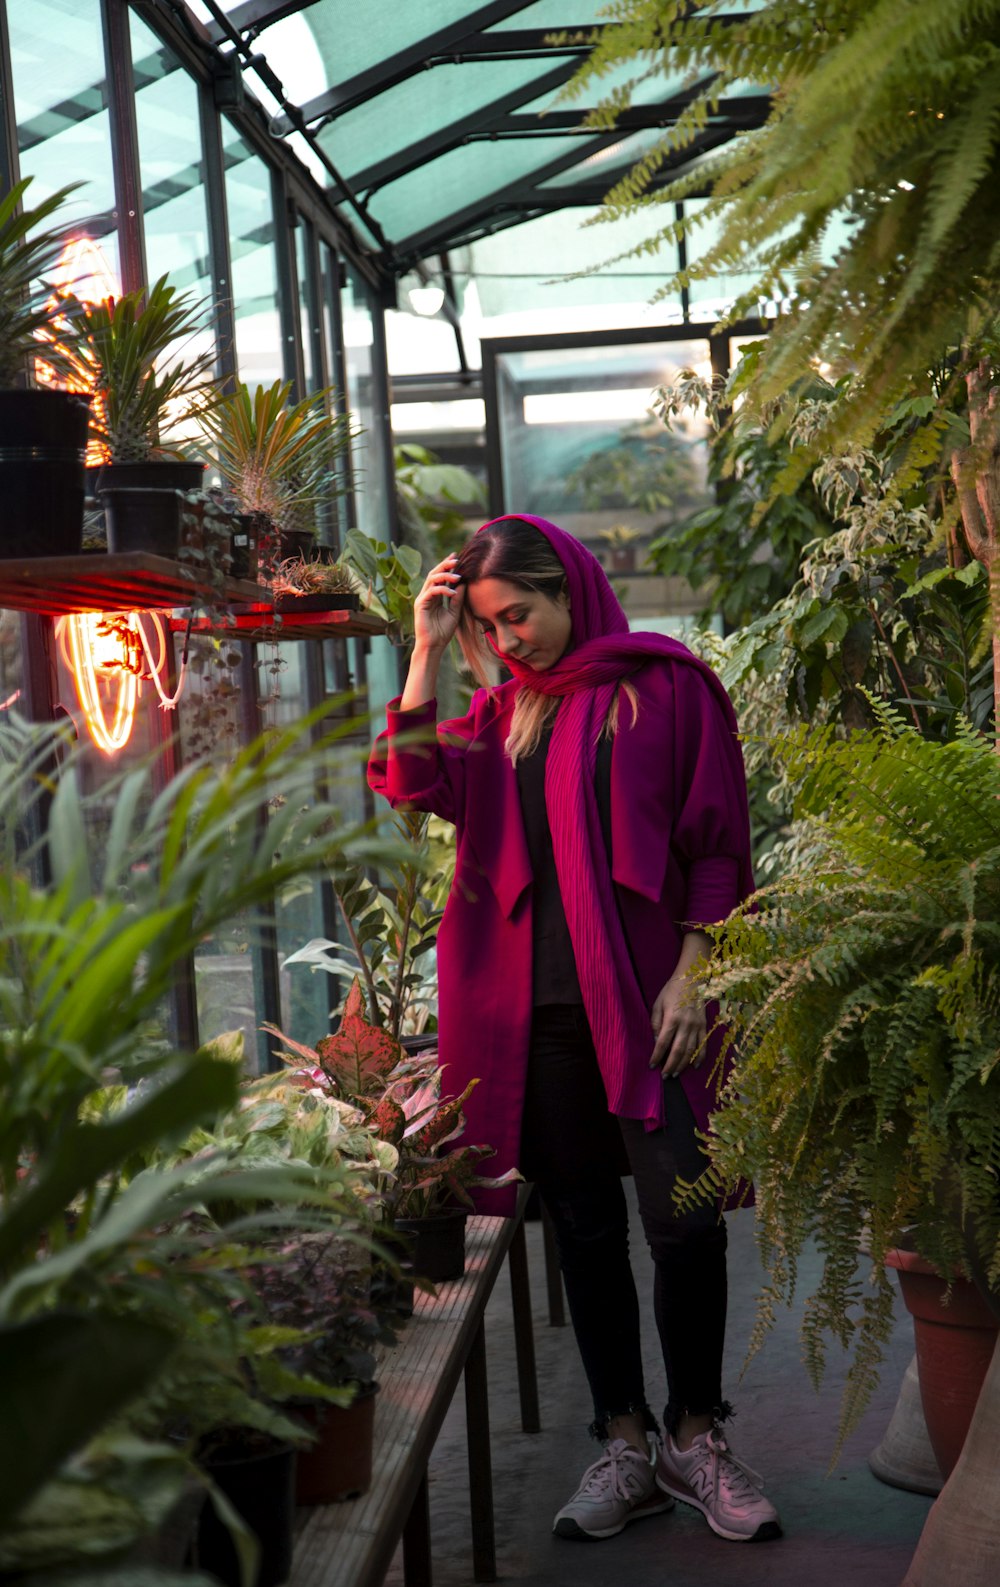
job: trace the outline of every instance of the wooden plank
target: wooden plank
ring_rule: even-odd
[[[46,615],[65,615],[80,611],[169,609],[188,606],[195,600],[257,602],[268,593],[252,581],[225,579],[220,587],[180,563],[144,552],[98,553],[0,561],[0,608],[34,611]]]
[[[373,1476],[369,1493],[356,1500],[301,1512],[290,1587],[380,1587],[423,1480],[433,1446],[481,1325],[485,1307],[517,1227],[517,1220],[474,1216],[468,1220],[466,1271],[461,1279],[440,1285],[437,1297],[421,1295],[397,1345],[380,1353],[376,1374],[381,1385],[376,1404]]]
[[[272,605],[258,602],[252,611],[239,611],[226,615],[227,621],[214,624],[207,619],[195,620],[193,632],[203,632],[236,641],[267,642],[333,638],[366,637],[386,634],[387,626],[384,620],[366,611],[334,610],[322,612],[305,612],[292,615],[282,614],[280,623],[274,623],[274,609]]]

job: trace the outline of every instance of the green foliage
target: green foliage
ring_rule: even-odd
[[[578,496],[586,510],[619,509],[636,509],[646,514],[676,513],[690,507],[700,494],[699,483],[688,445],[677,441],[673,435],[651,430],[648,423],[623,430],[616,444],[593,451],[584,463],[566,478],[566,492]]]
[[[348,530],[341,560],[357,577],[365,606],[390,624],[390,635],[400,641],[413,637],[413,602],[425,576],[420,552],[411,546],[381,542],[354,528]]]
[[[753,406],[747,389],[759,360],[759,346],[745,349],[726,385],[712,384],[692,370],[682,370],[674,385],[656,392],[652,409],[668,428],[703,406],[711,426],[708,481],[716,496],[715,503],[674,524],[649,544],[648,559],[660,574],[682,576],[705,595],[706,604],[699,615],[701,622],[720,616],[727,628],[744,625],[763,615],[796,584],[805,546],[834,530],[830,513],[809,476],[795,490],[773,498],[775,483],[787,467],[793,443],[785,432],[772,425],[773,413]],[[803,403],[829,401],[834,389],[814,375],[786,395],[781,408],[800,409]],[[766,517],[760,510],[770,502]]]
[[[610,126],[641,84],[654,75],[684,76],[693,93],[681,115],[608,195],[601,219],[649,209],[652,230],[636,252],[654,254],[685,230],[692,264],[665,282],[660,296],[696,281],[749,274],[752,284],[731,306],[732,319],[758,312],[760,302],[793,299],[792,310],[774,326],[756,382],[763,397],[774,401],[823,355],[837,371],[856,375],[826,412],[824,425],[786,465],[783,482],[793,487],[825,451],[870,442],[888,410],[903,397],[932,392],[931,372],[965,342],[975,349],[995,319],[1000,234],[994,198],[1000,166],[1000,0],[844,0],[818,8],[813,0],[771,0],[733,21],[726,0],[620,0],[606,12],[623,26],[608,30],[568,87],[571,98],[593,91],[607,75],[635,69],[629,82],[607,94],[590,119],[595,126]],[[719,99],[753,90],[773,96],[767,124],[693,160],[674,181],[653,187],[668,161],[679,161],[708,127]],[[712,197],[677,226],[673,203],[707,189]],[[822,262],[823,238],[844,221],[847,231],[830,264]],[[712,224],[715,238],[703,247],[697,228]],[[940,434],[940,417],[932,412],[925,427]]]
[[[194,301],[190,293],[180,293],[162,276],[150,287],[97,303],[75,305],[69,316],[82,384],[95,395],[90,429],[111,463],[143,461],[151,458],[180,455],[180,448],[170,440],[171,432],[208,408],[217,398],[214,341],[184,357],[184,346],[209,331],[204,304]]]
[[[336,863],[378,857],[378,845],[341,825],[335,808],[315,796],[319,766],[329,780],[343,725],[311,742],[318,716],[260,740],[224,770],[194,763],[157,795],[152,765],[127,771],[114,789],[113,813],[100,863],[92,876],[87,830],[96,797],[83,792],[74,755],[59,730],[6,718],[0,728],[0,1337],[10,1392],[0,1393],[0,1449],[17,1452],[17,1472],[3,1487],[8,1505],[29,1503],[71,1450],[84,1450],[112,1417],[135,1417],[153,1402],[190,1422],[213,1402],[274,1430],[263,1350],[249,1367],[248,1335],[232,1323],[230,1307],[241,1292],[245,1248],[270,1221],[303,1223],[359,1208],[347,1176],[305,1159],[242,1160],[238,1150],[206,1150],[194,1164],[181,1149],[195,1127],[210,1126],[236,1099],[238,1072],[231,1056],[175,1053],[152,1034],[178,963],[208,934],[268,903],[285,883]],[[45,1417],[25,1435],[26,1404],[36,1418],[48,1392],[71,1391],[67,1372],[87,1389],[73,1394],[73,1415]],[[72,1364],[65,1360],[67,1317],[74,1319]],[[258,814],[277,798],[266,830]]]
[[[80,184],[69,184],[35,206],[23,204],[33,178],[20,180],[0,201],[0,389],[13,388],[21,377],[34,376],[36,364],[44,366],[51,375],[62,376],[73,366],[63,340],[63,326],[57,318],[70,301],[56,302],[48,279],[72,233],[70,225],[45,226]]]
[[[892,1319],[892,1289],[882,1265],[886,1251],[909,1229],[920,1251],[945,1273],[965,1263],[966,1240],[995,1287],[1000,1281],[1000,932],[1000,765],[990,743],[963,726],[950,744],[931,744],[888,709],[874,705],[875,729],[838,741],[830,728],[793,733],[780,747],[801,790],[800,812],[812,822],[812,851],[797,868],[761,891],[716,931],[717,956],[705,979],[710,994],[721,998],[737,1062],[710,1128],[711,1184],[754,1181],[762,1252],[770,1277],[761,1300],[754,1343],[759,1345],[779,1300],[791,1298],[803,1244],[814,1239],[822,1258],[821,1279],[807,1305],[803,1330],[806,1361],[815,1379],[822,1373],[826,1335],[853,1351],[840,1435],[854,1426],[872,1388]]]
[[[450,552],[460,550],[466,538],[466,519],[486,512],[488,503],[484,486],[470,471],[457,465],[441,463],[434,453],[413,443],[402,443],[394,448],[395,482],[399,515],[405,529],[419,524],[429,533],[436,558],[440,559]]]
[[[342,465],[357,434],[348,416],[336,413],[336,394],[331,388],[308,396],[298,403],[290,403],[291,384],[277,381],[271,387],[238,385],[235,391],[202,415],[200,424],[205,437],[201,452],[208,462],[217,463],[244,512],[262,514],[280,530],[317,529],[317,513],[344,489]]]

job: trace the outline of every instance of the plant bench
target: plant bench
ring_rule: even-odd
[[[467,1267],[462,1279],[440,1284],[436,1298],[421,1294],[396,1346],[379,1353],[373,1472],[370,1492],[353,1501],[299,1511],[291,1587],[380,1587],[401,1536],[403,1547],[406,1587],[431,1587],[431,1567],[427,1472],[429,1457],[462,1374],[465,1380],[474,1580],[480,1583],[497,1580],[483,1313],[506,1256],[510,1265],[522,1430],[539,1431],[538,1399],[523,1218],[527,1187],[522,1187],[515,1219],[470,1216],[467,1226]]]

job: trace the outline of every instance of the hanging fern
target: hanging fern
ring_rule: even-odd
[[[730,320],[758,312],[761,301],[792,299],[792,312],[779,320],[755,382],[763,398],[777,398],[821,355],[838,370],[858,377],[825,415],[824,428],[788,463],[788,484],[797,484],[817,457],[850,441],[868,442],[891,405],[910,392],[929,390],[928,372],[946,350],[977,339],[993,320],[1000,265],[1000,224],[995,197],[1000,170],[1000,0],[773,0],[742,14],[727,0],[619,0],[601,14],[618,26],[605,29],[565,92],[574,99],[598,90],[607,76],[641,65],[642,77],[683,78],[694,97],[683,113],[607,196],[599,221],[649,209],[652,234],[637,251],[654,252],[677,237],[673,203],[707,191],[707,202],[683,221],[693,262],[664,282],[661,297],[697,281],[748,272],[753,284],[731,305]],[[711,121],[719,100],[752,91],[771,94],[772,109],[765,126],[734,138],[657,188],[660,174]],[[833,224],[847,219],[849,235],[831,262],[822,263],[821,244]],[[594,125],[606,125],[625,107],[619,90],[593,112]],[[712,221],[715,241],[701,249],[696,227]]]
[[[1000,769],[989,741],[965,730],[949,745],[930,744],[892,711],[873,701],[877,729],[840,741],[829,731],[799,731],[780,747],[803,781],[802,811],[816,822],[815,859],[764,890],[720,928],[707,989],[721,1000],[738,1057],[735,1073],[711,1126],[712,1186],[751,1177],[756,1187],[760,1243],[771,1281],[760,1302],[755,1345],[765,1336],[779,1300],[790,1300],[803,1245],[814,1240],[821,1258],[821,1279],[806,1308],[802,1338],[808,1367],[818,1380],[829,1336],[853,1350],[839,1434],[850,1431],[869,1397],[892,1321],[892,1287],[883,1268],[884,1255],[909,1229],[920,1251],[945,1273],[966,1264],[966,1239],[995,1287],[1000,1281]],[[871,1256],[858,1269],[859,1248]]]

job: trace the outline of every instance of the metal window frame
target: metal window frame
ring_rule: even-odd
[[[501,417],[499,399],[500,359],[506,354],[543,351],[557,352],[598,347],[631,346],[677,341],[702,340],[708,345],[713,374],[727,374],[730,367],[729,352],[731,337],[767,333],[767,323],[759,320],[736,321],[722,333],[717,333],[713,321],[709,321],[584,332],[550,333],[482,339],[482,394],[485,406],[485,424],[487,479],[491,517],[502,516],[508,509],[504,492]]]
[[[102,31],[104,44],[111,150],[122,288],[125,293],[144,291],[148,285],[143,220],[142,189],[128,0],[101,0]]]

